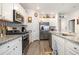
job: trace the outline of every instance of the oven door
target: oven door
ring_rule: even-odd
[[[24,53],[24,49],[28,47],[29,43],[29,33],[28,35],[24,35],[22,38],[22,49]]]

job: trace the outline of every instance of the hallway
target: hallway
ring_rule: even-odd
[[[27,54],[25,53],[23,54],[28,55],[51,55],[52,53],[52,51],[50,47],[49,48],[49,44],[48,40],[43,40],[39,41],[35,41],[32,43],[31,43],[27,52]],[[25,50],[26,50],[26,49],[25,48]]]

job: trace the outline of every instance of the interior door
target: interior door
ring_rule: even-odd
[[[69,31],[71,32],[75,32],[75,20],[70,20],[69,23]]]

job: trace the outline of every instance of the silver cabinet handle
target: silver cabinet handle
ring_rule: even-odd
[[[77,49],[75,46],[74,49]]]
[[[17,46],[16,47],[17,49]]]
[[[8,49],[10,46],[7,46]]]
[[[12,49],[15,50],[15,48]]]

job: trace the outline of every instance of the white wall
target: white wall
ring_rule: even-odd
[[[27,20],[29,16],[32,17],[32,23],[27,23],[27,29],[32,31],[32,36],[30,42],[33,42],[35,40],[39,40],[39,18],[34,16],[35,11],[33,10],[31,10],[27,9],[27,15],[28,13]]]
[[[67,20],[65,19],[61,19],[61,32],[67,32]]]
[[[79,33],[79,24],[77,24],[77,20],[79,16],[79,10],[75,12],[74,12],[71,17],[74,19],[75,19],[75,33]]]
[[[75,19],[75,33],[79,33],[79,25],[77,24],[77,20],[79,16],[79,10],[78,10],[76,11],[75,11],[68,15],[69,16],[69,20]]]
[[[66,14],[64,14],[64,18],[61,18],[61,32],[69,32],[69,22],[70,16]]]

